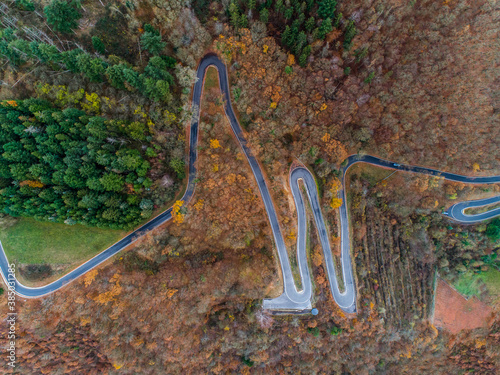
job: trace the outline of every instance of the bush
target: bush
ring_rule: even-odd
[[[309,333],[310,333],[315,337],[319,337],[320,332],[319,327],[316,327],[312,328],[310,327],[307,329]]]
[[[47,22],[57,31],[64,33],[69,33],[79,25],[77,21],[81,18],[80,10],[81,6],[79,1],[52,0],[51,3],[44,8],[44,13],[47,19]]]
[[[369,84],[369,82],[370,84],[375,76],[375,72],[372,72],[365,78],[364,82]]]
[[[35,9],[33,2],[30,0],[16,0],[15,4],[18,9],[25,11],[34,11]]]
[[[500,218],[496,218],[489,223],[486,230],[486,234],[488,238],[492,241],[497,242],[500,238]]]
[[[254,362],[250,359],[246,357],[241,357],[242,364],[243,362],[246,366],[251,367],[254,365]]]
[[[334,326],[330,329],[330,334],[333,335],[337,336],[338,335],[342,332],[342,329],[340,327]]]

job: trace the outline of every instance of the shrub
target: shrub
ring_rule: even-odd
[[[369,84],[369,82],[370,84],[375,76],[375,72],[372,72],[365,78],[364,82]]]
[[[334,326],[330,329],[330,334],[333,335],[337,336],[338,335],[342,332],[342,329],[340,327]]]
[[[34,11],[35,9],[33,2],[30,0],[16,0],[15,4],[18,9],[26,11]]]
[[[319,327],[316,327],[312,328],[310,327],[307,329],[309,333],[310,333],[315,337],[319,337],[320,332]]]
[[[486,234],[488,238],[492,241],[498,241],[500,238],[500,218],[496,218],[489,223],[486,230]]]

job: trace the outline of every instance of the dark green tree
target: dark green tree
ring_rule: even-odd
[[[269,21],[269,10],[267,8],[263,8],[260,12],[259,17],[261,22],[266,23]]]
[[[175,171],[179,179],[184,179],[185,177],[185,165],[183,160],[176,158],[172,158],[169,164],[171,168]]]
[[[239,22],[239,26],[240,28],[244,28],[248,27],[248,19],[246,15],[247,14],[242,13],[240,16]]]
[[[108,67],[105,72],[106,75],[110,84],[114,87],[120,89],[124,89],[125,87],[125,74],[124,72],[127,68],[125,64],[120,64],[116,65],[108,66]]]
[[[492,241],[496,242],[496,241],[500,240],[500,218],[495,218],[487,225],[486,232],[487,237]]]
[[[291,30],[290,26],[286,25],[284,32],[281,35],[281,40],[284,45],[290,45],[291,31]]]
[[[331,20],[334,16],[334,13],[337,5],[337,1],[335,0],[320,0],[318,10],[318,14],[321,18],[325,19],[330,18]]]
[[[139,201],[144,198],[141,191],[152,186],[152,181],[147,176],[152,166],[144,157],[145,152],[139,143],[136,148],[128,147],[138,141],[127,135],[128,124],[99,117],[90,117],[85,112],[72,108],[61,110],[53,108],[46,102],[36,99],[5,101],[0,103],[0,179],[2,186],[0,193],[0,209],[7,214],[17,216],[29,216],[36,219],[71,224],[78,223],[116,229],[127,228],[137,224],[147,214],[139,208]],[[125,178],[138,189],[132,194],[140,194],[136,203],[130,203],[125,188]],[[156,157],[155,153],[149,152],[150,157]],[[148,130],[145,124],[142,133]],[[116,139],[126,140],[123,144]]]
[[[348,50],[350,47],[353,39],[357,33],[357,32],[354,21],[350,20],[347,25],[344,34],[344,42],[343,44],[344,48]]]
[[[304,67],[307,65],[307,61],[312,49],[310,45],[307,45],[307,46],[303,48],[302,52],[299,58],[299,65],[303,67]]]
[[[284,12],[284,7],[283,0],[276,0],[275,5],[276,6],[274,6],[277,13],[280,14]]]
[[[91,55],[83,53],[76,56],[77,66],[79,70],[93,82],[102,82],[106,69],[106,65],[107,65],[104,61],[99,58],[95,57],[93,58]]]
[[[332,31],[333,30],[332,23],[330,18],[326,18],[328,19],[324,19],[321,23],[318,32],[318,38],[322,40],[325,39],[326,35]]]
[[[64,33],[69,33],[78,26],[78,21],[81,16],[80,10],[81,6],[79,1],[74,0],[70,1],[60,0],[52,0],[44,9],[44,13],[47,19],[48,24],[52,26],[57,31]]]
[[[136,89],[142,92],[143,90],[143,77],[136,71],[130,68],[128,69],[124,69],[123,72],[126,81],[130,87],[130,89]]]
[[[342,13],[338,13],[334,18],[333,26],[336,28],[339,28],[340,25],[342,20]]]
[[[306,31],[311,32],[314,28],[316,24],[316,22],[315,18],[311,16],[307,21],[306,20],[305,27]]]
[[[104,44],[101,39],[97,36],[94,36],[91,38],[93,47],[95,51],[101,54],[105,54],[106,49]]]
[[[35,9],[35,7],[32,1],[30,0],[16,0],[15,3],[16,7],[21,10],[26,11],[34,11]]]
[[[301,54],[303,47],[306,45],[307,41],[307,37],[304,31],[301,31],[298,35],[296,43],[294,47],[294,51],[295,55],[299,56]]]
[[[237,29],[240,25],[241,20],[240,19],[240,15],[239,10],[237,5],[234,1],[232,2],[231,2],[228,9],[230,17],[230,22],[233,27]]]
[[[166,47],[166,43],[162,41],[161,35],[148,31],[146,31],[141,37],[141,48],[153,54],[157,55]]]
[[[61,59],[64,64],[65,64],[67,69],[71,70],[71,72],[75,73],[79,73],[80,69],[78,65],[78,56],[85,53],[82,50],[78,49],[74,49],[67,51],[63,51],[61,54]]]

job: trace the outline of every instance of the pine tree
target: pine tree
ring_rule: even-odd
[[[80,10],[81,6],[79,1],[52,0],[44,9],[44,13],[47,19],[48,24],[52,26],[57,31],[64,33],[69,33],[78,26],[77,22],[81,16]]]
[[[330,33],[333,29],[332,25],[331,20],[330,18],[326,18],[328,19],[323,20],[320,25],[318,34],[318,38],[322,40],[325,38],[328,33]]]
[[[260,12],[260,21],[264,23],[267,23],[269,19],[269,12],[267,8],[263,8]]]
[[[238,8],[235,2],[231,2],[231,3],[229,6],[230,22],[233,27],[237,29],[239,27],[241,20],[240,21],[240,16]]]
[[[347,25],[344,34],[344,42],[343,44],[345,49],[349,49],[351,45],[351,43],[357,32],[354,21],[350,20]]]
[[[123,72],[125,80],[131,88],[130,88],[133,92],[132,88],[138,90],[142,92],[143,90],[143,78],[139,73],[132,69],[124,69]]]
[[[337,1],[335,0],[321,0],[320,4],[319,2],[318,14],[321,18],[325,19],[334,17],[334,13],[337,5]]]
[[[248,19],[247,17],[243,12],[240,17],[239,23],[239,27],[242,28],[246,28],[248,25]]]
[[[141,220],[140,200],[145,198],[141,195],[134,201],[123,191],[126,173],[128,182],[137,187],[135,194],[152,185],[152,181],[146,177],[151,167],[149,162],[143,158],[142,148],[128,148],[136,139],[127,138],[126,131],[128,124],[118,124],[100,117],[90,117],[83,111],[71,108],[61,111],[38,99],[6,101],[0,108],[0,148],[4,151],[0,155],[0,176],[3,187],[0,191],[0,210],[11,215],[30,216],[38,220],[49,220],[69,224],[78,223],[118,229],[133,226]],[[118,136],[127,139],[125,145],[108,141]],[[41,129],[45,131],[26,131],[26,118],[30,118],[29,128]]]
[[[100,38],[96,36],[93,36],[91,40],[92,40],[92,44],[95,51],[101,54],[105,54],[105,48],[104,44]]]
[[[334,19],[333,26],[336,28],[338,28],[340,25],[342,18],[342,13],[338,13],[335,17]]]
[[[283,0],[277,0],[275,3],[275,9],[278,14],[279,14],[283,13],[284,9]]]
[[[284,45],[290,45],[290,41],[291,31],[290,27],[288,25],[285,27],[285,31],[283,32],[281,36],[281,40]]]
[[[284,18],[288,20],[290,20],[293,16],[294,11],[293,7],[290,7],[286,9],[284,13]]]
[[[307,45],[302,51],[302,53],[299,58],[299,65],[303,67],[304,67],[307,65],[307,61],[312,49],[310,45]]]
[[[301,31],[298,35],[296,45],[295,43],[294,52],[296,56],[299,56],[301,54],[302,48],[306,45],[307,41],[307,37],[304,31]]]
[[[78,73],[81,72],[81,71],[78,64],[78,56],[85,53],[82,50],[78,49],[74,49],[67,51],[63,51],[61,54],[61,59],[64,64],[65,64],[67,69],[74,73]]]
[[[161,35],[154,33],[150,31],[146,31],[140,38],[141,42],[141,48],[153,54],[157,55],[166,47],[166,43],[161,41]]]
[[[107,77],[110,84],[114,87],[120,89],[124,89],[125,87],[124,80],[125,82],[125,77],[124,70],[126,69],[126,65],[122,64],[117,64],[119,65],[114,65],[107,68],[105,73]]]
[[[305,29],[309,32],[311,32],[314,28],[316,23],[315,18],[311,16],[306,22],[305,25]]]

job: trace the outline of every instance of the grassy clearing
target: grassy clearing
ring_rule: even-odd
[[[493,268],[488,269],[490,270],[477,274],[469,271],[460,275],[457,281],[453,285],[461,294],[467,297],[476,296],[480,298],[483,284],[486,288],[488,294],[494,298],[498,298],[500,295],[500,271]]]
[[[6,229],[0,229],[0,239],[10,262],[17,262],[27,264],[65,264],[80,263],[92,257],[117,241],[125,235],[125,231],[101,229],[77,225],[72,226],[45,222],[39,222],[30,218],[20,218],[16,224]]]
[[[347,174],[346,181],[349,181],[352,175],[356,174],[360,175],[362,179],[364,179],[368,181],[371,187],[372,187],[379,183],[390,175],[395,172],[392,170],[382,168],[362,163],[363,164],[357,164],[352,166],[349,170]]]
[[[486,272],[482,272],[479,276],[486,286],[488,292],[492,297],[496,299],[500,298],[500,271],[495,269],[491,268]]]
[[[482,280],[478,275],[471,272],[467,272],[460,275],[453,285],[461,295],[468,297],[475,296],[480,296],[481,292],[480,288],[482,284]]]
[[[207,70],[205,79],[205,83],[204,89],[209,89],[214,87],[218,87],[218,73],[217,69],[213,67],[209,67]]]

